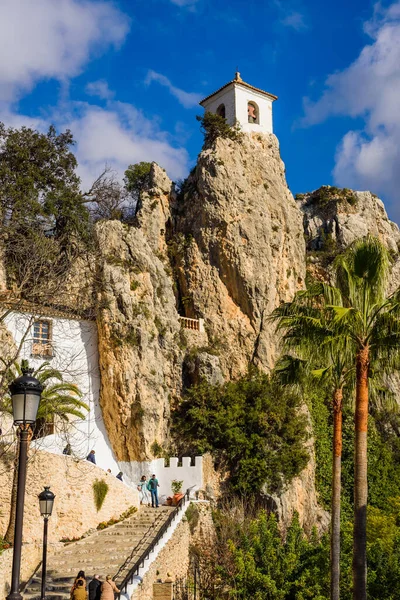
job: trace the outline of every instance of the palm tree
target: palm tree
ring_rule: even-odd
[[[331,517],[330,600],[339,600],[340,594],[340,521],[341,499],[341,475],[343,396],[344,388],[350,386],[352,371],[352,357],[346,340],[335,337],[335,324],[326,311],[324,300],[333,300],[338,298],[332,289],[322,283],[315,283],[305,291],[298,292],[292,302],[282,305],[273,312],[272,319],[278,319],[278,329],[284,330],[284,346],[303,358],[284,357],[284,361],[278,364],[278,370],[292,383],[310,375],[321,380],[330,388],[332,395],[333,427]],[[316,369],[312,367],[323,364],[323,368]],[[286,365],[282,370],[282,364]]]
[[[81,400],[83,395],[78,386],[72,383],[64,381],[62,373],[59,370],[52,368],[49,362],[45,362],[32,374],[45,386],[42,395],[37,415],[37,419],[32,431],[31,439],[41,432],[45,423],[52,423],[55,417],[65,422],[69,422],[71,416],[80,419],[84,419],[86,414],[82,411],[89,411],[89,406]],[[18,475],[17,470],[15,466],[14,471],[10,517],[5,539],[12,541],[14,533],[15,521],[17,479]],[[16,361],[9,371],[6,378],[10,381],[22,374],[22,369],[28,368],[28,362],[23,359],[19,365]],[[6,412],[12,413],[11,397],[7,394],[3,399],[1,409]],[[18,455],[17,453],[15,465],[18,465]]]
[[[323,301],[320,305],[326,322],[332,322],[332,328],[328,327],[319,319],[312,315],[308,318],[310,337],[314,344],[321,344],[323,340],[330,340],[329,343],[343,345],[353,353],[356,373],[355,424],[355,473],[354,498],[353,565],[353,600],[366,600],[367,578],[366,543],[367,488],[367,442],[369,399],[369,387],[370,367],[372,362],[381,373],[394,371],[398,367],[400,355],[400,290],[387,298],[385,293],[390,267],[390,258],[387,250],[378,239],[369,236],[363,239],[355,241],[336,261],[336,287],[323,285]]]
[[[355,471],[354,504],[353,561],[353,600],[366,600],[367,596],[366,525],[367,515],[367,443],[369,400],[369,385],[370,367],[372,363],[377,365],[381,372],[390,372],[397,368],[400,351],[400,293],[398,289],[390,298],[385,295],[390,266],[390,258],[387,250],[377,238],[368,237],[352,244],[344,254],[338,258],[336,266],[337,288],[340,292],[340,303],[326,307],[333,313],[339,336],[348,339],[355,349],[356,385],[355,420]]]

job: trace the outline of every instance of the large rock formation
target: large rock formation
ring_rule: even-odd
[[[305,251],[301,215],[287,186],[276,136],[272,135],[245,135],[238,141],[218,139],[214,145],[200,154],[197,165],[174,204],[174,235],[170,243],[177,276],[181,309],[188,316],[204,318],[210,346],[219,353],[222,369],[226,376],[235,377],[245,372],[250,362],[263,369],[272,368],[276,357],[277,341],[274,325],[267,318],[280,302],[291,299],[296,291],[304,286],[305,266]]]
[[[398,226],[389,220],[383,202],[376,196],[369,191],[361,192],[327,186],[324,186],[310,193],[296,195],[296,201],[303,214],[304,230],[306,237],[308,250],[323,250],[335,245],[338,250],[342,251],[355,240],[364,237],[369,234],[379,238],[393,254],[397,254],[400,242],[400,232]]]
[[[100,251],[100,271],[101,287],[98,300],[99,353],[101,374],[101,403],[104,419],[113,448],[119,461],[141,460],[153,458],[154,450],[167,442],[169,434],[170,403],[172,398],[180,392],[181,380],[182,351],[180,347],[180,327],[171,276],[165,252],[165,233],[166,221],[169,217],[168,208],[164,201],[169,198],[169,189],[155,188],[144,197],[138,227],[129,227],[117,221],[97,224],[97,235]],[[162,176],[161,169],[153,167],[154,183]]]
[[[101,403],[109,436],[119,461],[139,460],[152,457],[153,453],[168,444],[170,403],[173,397],[180,394],[182,388],[204,377],[214,384],[243,374],[251,363],[266,371],[273,366],[279,347],[274,325],[268,319],[271,312],[282,301],[290,300],[296,291],[304,286],[305,270],[305,248],[301,214],[287,186],[277,141],[274,135],[246,135],[238,141],[218,139],[213,147],[202,151],[195,169],[178,195],[162,169],[153,164],[150,184],[132,228],[117,222],[104,222],[96,227],[101,252],[100,265],[102,288],[99,295],[99,347],[102,378]],[[294,509],[301,513],[301,521],[307,526],[320,518],[314,482],[314,468],[312,463],[288,488],[278,508],[283,520],[290,519]],[[205,333],[181,331],[178,315],[204,319]]]

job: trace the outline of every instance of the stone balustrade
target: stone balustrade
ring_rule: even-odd
[[[205,332],[204,331],[204,319],[200,318],[196,319],[180,316],[179,318],[181,325],[182,328],[200,332],[201,333]]]

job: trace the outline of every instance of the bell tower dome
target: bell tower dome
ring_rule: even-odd
[[[239,122],[242,131],[247,132],[273,133],[272,104],[278,97],[253,86],[243,81],[239,72],[236,72],[233,80],[229,82],[212,94],[203,99],[200,104],[205,110],[205,112],[212,112],[226,118],[228,124],[232,126]]]

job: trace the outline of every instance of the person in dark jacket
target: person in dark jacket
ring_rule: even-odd
[[[86,458],[88,461],[94,464],[96,464],[95,454],[95,450],[92,450],[88,455]]]
[[[99,575],[94,575],[93,579],[91,581],[88,586],[89,598],[89,600],[100,600],[101,590],[101,583],[102,583],[99,578]]]
[[[63,454],[66,455],[70,456],[72,453],[72,449],[70,444],[68,443],[63,450]]]

